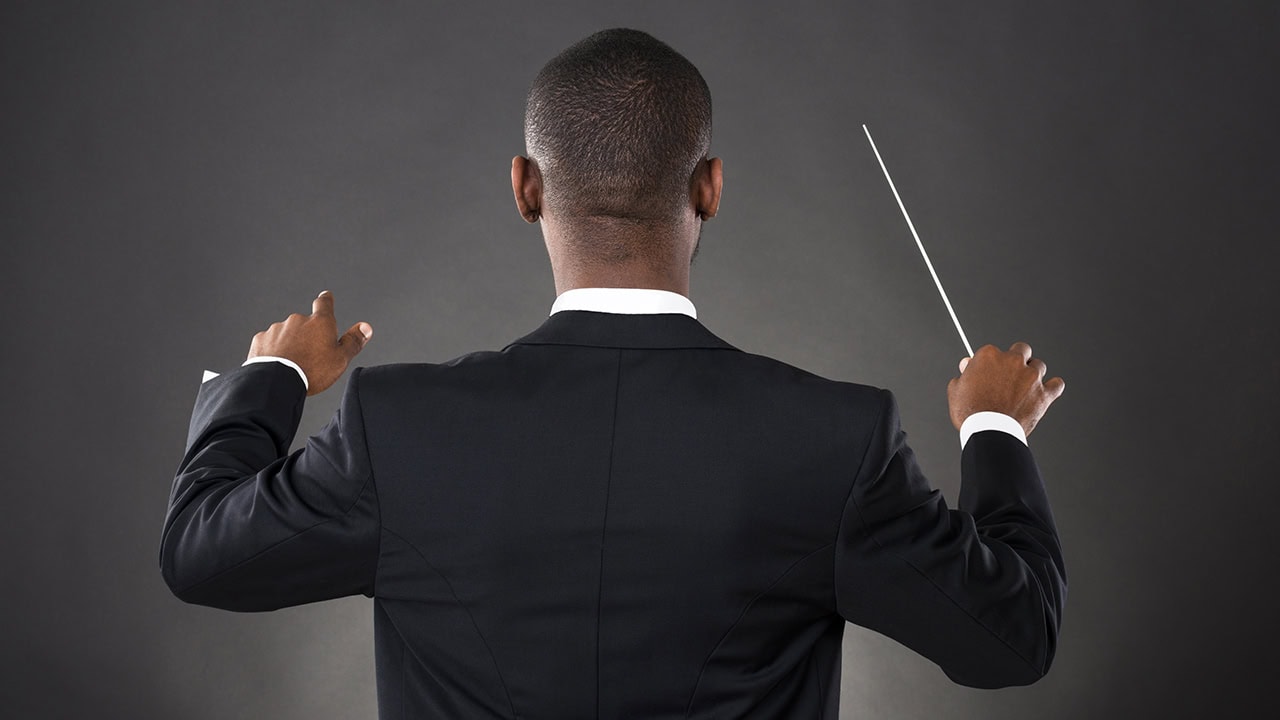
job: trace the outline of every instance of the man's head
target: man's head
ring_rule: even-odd
[[[554,220],[556,232],[571,237],[572,250],[585,262],[621,261],[656,252],[671,252],[662,239],[681,229],[693,228],[695,245],[697,221],[714,216],[719,199],[719,162],[706,160],[711,134],[711,102],[709,89],[696,67],[668,46],[640,30],[604,30],[576,43],[549,61],[537,76],[527,98],[525,122],[526,157],[513,161],[513,188],[522,214],[528,220]]]
[[[688,201],[689,181],[696,163],[706,156],[711,136],[711,101],[709,89],[698,70],[680,54],[648,34],[633,30],[618,29],[601,31],[569,47],[546,64],[533,83],[526,102],[525,133],[527,152],[542,170],[545,204],[563,217],[606,216],[641,221],[669,221]]]

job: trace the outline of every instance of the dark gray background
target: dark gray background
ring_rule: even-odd
[[[161,523],[201,370],[237,367],[254,333],[332,289],[342,327],[367,319],[377,332],[358,364],[445,360],[471,350],[498,348],[542,322],[554,293],[539,231],[522,223],[509,197],[509,158],[522,151],[523,93],[544,60],[591,31],[620,24],[652,31],[698,64],[714,92],[714,153],[725,159],[722,214],[705,230],[691,290],[702,321],[731,343],[834,377],[894,388],[911,438],[934,482],[955,500],[959,457],[943,390],[963,352],[858,125],[868,122],[967,330],[977,344],[1028,340],[1068,388],[1032,438],[1064,539],[1071,588],[1056,666],[1034,687],[990,692],[960,688],[894,642],[850,626],[845,647],[842,713],[849,718],[1243,717],[1269,694],[1278,672],[1273,583],[1278,383],[1275,270],[1280,12],[1276,3],[753,3],[29,3],[5,3],[0,20],[0,218],[4,396],[0,712],[7,717],[351,718],[375,715],[370,600],[360,597],[256,615],[186,606],[169,595],[156,566]],[[338,389],[309,400],[300,437],[318,429],[335,409]]]

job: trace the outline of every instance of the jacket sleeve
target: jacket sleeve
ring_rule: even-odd
[[[299,374],[281,363],[251,364],[203,383],[196,398],[185,454],[175,478],[164,525],[159,557],[162,576],[174,594],[186,602],[237,611],[263,611],[355,594],[373,595],[380,536],[378,505],[365,441],[359,395],[360,368],[352,372],[339,409],[327,425],[298,451],[286,454],[299,424],[306,392]]]
[[[884,390],[879,420],[847,498],[837,536],[835,580],[837,609],[844,618],[895,639],[938,664],[951,680],[970,687],[991,688],[1031,684],[1045,675],[1053,660],[1066,592],[1066,578],[1060,544],[1041,477],[1029,449],[1016,438],[998,431],[975,432],[962,452],[962,484],[956,511],[949,509],[939,490],[931,489],[904,440],[893,395]]]

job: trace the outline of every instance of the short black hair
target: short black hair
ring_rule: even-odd
[[[572,45],[551,60],[540,70],[528,94],[525,119],[526,151],[542,170],[544,205],[565,217],[606,217],[644,223],[667,223],[687,207],[693,171],[709,150],[711,134],[711,98],[709,88],[697,68],[675,50],[645,32],[622,28],[600,31]]]

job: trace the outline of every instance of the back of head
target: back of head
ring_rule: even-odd
[[[711,92],[697,69],[678,52],[644,32],[614,28],[599,32],[569,47],[546,64],[536,78],[527,98],[525,125],[526,150],[542,172],[544,205],[564,219],[613,219],[646,225],[665,225],[689,210],[691,174],[709,149],[711,130]]]

